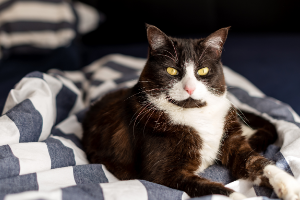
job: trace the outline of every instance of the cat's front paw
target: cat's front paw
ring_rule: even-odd
[[[237,192],[233,192],[233,193],[229,195],[229,198],[233,200],[240,200],[248,198],[242,194]]]
[[[285,200],[300,200],[300,183],[293,177],[289,174],[273,165],[269,165],[265,167],[264,171],[264,175],[268,178],[270,183],[273,187],[275,192],[279,198],[281,198]]]

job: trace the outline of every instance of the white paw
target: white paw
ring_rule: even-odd
[[[293,177],[284,171],[280,169],[273,165],[269,165],[264,168],[264,175],[268,178],[270,183],[273,187],[275,192],[279,198],[281,198],[285,200],[300,200],[300,183]]]
[[[237,192],[233,192],[233,193],[229,195],[229,198],[233,200],[240,200],[248,198],[242,194]]]

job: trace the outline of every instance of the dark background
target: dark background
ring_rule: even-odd
[[[300,1],[290,0],[221,0],[120,0],[112,0],[108,1],[96,0],[82,0],[82,2],[92,5],[98,9],[106,15],[106,20],[99,29],[87,35],[83,40],[87,43],[94,44],[98,43],[103,44],[118,44],[122,43],[145,42],[145,35],[144,26],[145,22],[161,28],[168,34],[179,36],[206,34],[223,27],[232,26],[231,31],[233,33],[299,33],[300,28],[299,23],[299,17]]]
[[[10,88],[26,74],[32,71],[37,70],[44,72],[51,68],[59,68],[63,70],[77,70],[93,61],[111,53],[118,53],[147,58],[147,45],[145,23],[153,24],[170,36],[193,38],[203,37],[223,27],[231,26],[228,38],[225,44],[222,59],[223,63],[247,78],[266,94],[289,104],[300,114],[300,66],[299,62],[300,52],[300,1],[292,0],[198,0],[187,0],[183,1],[175,0],[79,0],[96,8],[106,16],[105,21],[94,31],[78,38],[70,47],[58,49],[46,56],[20,57],[12,57],[6,60],[0,60],[0,111],[3,106]],[[21,64],[22,68],[13,68]]]
[[[300,66],[299,62],[300,52],[300,1],[290,0],[253,0],[249,1],[241,0],[187,0],[183,1],[175,0],[114,0],[110,1],[90,0],[81,0],[84,2],[97,8],[106,15],[106,21],[96,30],[84,36],[82,40],[88,47],[86,58],[87,63],[109,53],[121,53],[145,58],[147,54],[147,43],[145,29],[145,22],[157,26],[168,35],[180,37],[189,37],[193,38],[204,37],[222,27],[231,26],[228,38],[225,44],[222,58],[223,63],[247,78],[266,94],[289,104],[300,114]]]

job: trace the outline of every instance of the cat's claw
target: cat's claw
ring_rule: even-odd
[[[269,179],[270,184],[273,186],[274,190],[278,197],[283,199],[286,200],[300,200],[300,184],[296,179],[286,172],[274,166],[267,166],[264,170],[265,174]]]
[[[242,194],[237,192],[233,192],[233,193],[229,195],[229,198],[233,200],[240,200],[248,198]]]

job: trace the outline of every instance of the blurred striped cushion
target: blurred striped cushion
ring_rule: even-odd
[[[62,46],[68,46],[75,37],[76,36],[77,18],[71,3],[65,0],[0,0],[0,58],[5,58],[10,55],[43,54]]]

